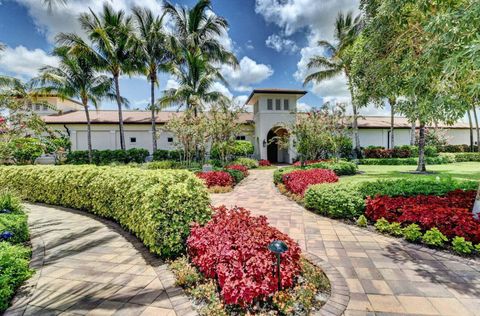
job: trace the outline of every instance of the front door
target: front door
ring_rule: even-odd
[[[267,136],[267,159],[272,163],[277,163],[278,161],[278,145],[275,139],[273,138],[277,135],[272,131],[274,130],[270,130]]]

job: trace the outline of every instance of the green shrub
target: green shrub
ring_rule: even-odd
[[[369,158],[365,159],[358,159],[359,164],[364,165],[418,165],[418,158]],[[445,164],[452,163],[451,159],[448,158],[442,155],[437,157],[426,157],[425,160],[427,165]]]
[[[479,253],[480,253],[480,243],[478,244],[476,244],[475,247],[475,251]]]
[[[175,275],[176,279],[176,285],[184,287],[191,287],[198,283],[202,278],[202,276],[192,264],[191,264],[186,256],[182,256],[171,262],[169,266],[172,271]]]
[[[357,220],[356,222],[357,226],[362,227],[366,227],[368,223],[368,222],[367,218],[363,215],[360,215]]]
[[[169,160],[164,160],[162,161],[155,161],[143,164],[143,168],[150,170],[167,169],[172,169],[176,168],[177,165],[175,161]]]
[[[433,178],[420,178],[391,179],[374,181],[368,182],[362,182],[358,184],[358,189],[362,194],[363,197],[380,195],[397,196],[412,196],[420,194],[429,195],[443,195],[449,192],[457,189],[468,190],[476,190],[478,187],[478,183],[474,181],[458,181],[451,178],[445,178],[439,179]]]
[[[222,171],[228,172],[231,175],[235,182],[236,185],[244,179],[244,175],[242,171],[230,169],[226,169]]]
[[[0,242],[0,312],[1,312],[7,309],[10,301],[14,294],[16,289],[26,280],[32,275],[33,271],[29,269],[29,259],[31,254],[30,249],[21,245],[13,245],[7,242]]]
[[[10,150],[12,157],[17,164],[33,164],[35,160],[42,155],[45,151],[45,145],[37,138],[26,137],[12,140],[9,144]]]
[[[470,145],[464,144],[460,145],[448,145],[438,146],[438,148],[439,152],[446,153],[450,153],[469,152],[470,150]]]
[[[26,166],[24,167],[0,167],[0,186],[17,193],[23,198],[31,201],[64,206],[89,211],[100,216],[115,220],[138,237],[152,252],[164,256],[172,256],[184,251],[184,241],[188,235],[190,222],[205,223],[211,216],[208,193],[202,182],[190,172],[183,170],[145,170],[138,168],[119,167],[71,166]]]
[[[343,161],[339,161],[337,162],[325,162],[317,163],[306,166],[306,169],[312,169],[316,168],[321,169],[329,169],[334,171],[337,175],[337,176],[350,175],[355,175],[357,172],[358,168],[356,164],[351,162]]]
[[[431,146],[425,146],[425,150],[424,152],[426,157],[437,157],[438,155],[438,151],[436,146],[433,146],[429,145]]]
[[[345,218],[352,219],[362,214],[366,203],[354,186],[333,184],[317,184],[309,187],[305,194],[304,199],[306,207],[324,215],[335,218]]]
[[[464,237],[459,237],[457,236],[452,239],[452,249],[457,253],[462,255],[466,255],[471,254],[474,249],[472,242],[468,241],[466,241]]]
[[[233,164],[239,164],[244,166],[248,168],[249,169],[257,168],[258,166],[258,161],[254,159],[242,157],[243,158],[239,158],[234,161]]]
[[[458,162],[480,162],[480,153],[456,153],[455,156],[455,160]]]
[[[386,219],[382,218],[380,219],[378,219],[374,225],[377,230],[382,233],[389,233],[390,225],[390,224]]]
[[[420,227],[416,224],[411,224],[409,225],[403,229],[403,235],[406,240],[412,242],[417,242],[422,237],[422,233]]]
[[[447,240],[448,242],[448,238],[444,235],[436,228],[435,227],[431,229],[426,231],[422,238],[422,242],[430,246],[438,247],[442,247]]]
[[[3,192],[5,193],[0,193],[0,212],[2,212],[2,210],[6,210],[12,212],[10,213],[22,214],[23,212],[23,208],[20,199],[11,193],[9,192]]]
[[[253,144],[249,141],[236,140],[234,145],[233,147],[232,154],[235,156],[239,157],[243,157],[251,155],[254,153],[254,148]]]
[[[283,175],[288,173],[300,169],[296,167],[284,167],[275,170],[273,176],[273,180],[275,184],[279,184],[283,182],[282,181]]]
[[[181,150],[156,150],[153,154],[153,159],[154,161],[171,160],[176,161],[180,161],[182,156],[183,151]]]
[[[106,165],[114,163],[124,164],[133,163],[145,163],[146,158],[149,154],[148,150],[139,148],[133,148],[125,151],[123,150],[92,150],[92,162],[97,165]],[[72,151],[67,154],[66,164],[89,164],[88,151]]]
[[[388,233],[394,236],[398,237],[403,236],[403,230],[400,223],[396,222],[394,222],[390,224],[388,229]]]
[[[439,156],[446,161],[448,161],[448,163],[453,163],[457,162],[455,156],[457,155],[453,153],[440,153]]]
[[[13,244],[22,243],[28,240],[29,236],[27,218],[26,214],[0,214],[0,234],[4,232],[10,232],[14,235],[6,241]]]

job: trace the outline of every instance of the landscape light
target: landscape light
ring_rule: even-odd
[[[283,241],[275,240],[269,244],[268,249],[276,255],[277,259],[276,265],[277,267],[277,273],[278,289],[280,292],[281,288],[281,273],[280,269],[281,259],[281,254],[287,251],[288,247]]]

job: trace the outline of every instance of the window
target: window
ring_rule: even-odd
[[[281,110],[281,100],[279,99],[274,100],[276,101],[276,110]]]
[[[43,111],[48,111],[49,109],[48,105],[43,105]]]
[[[137,141],[136,137],[131,137],[130,139],[130,143],[136,143]]]
[[[273,100],[271,99],[267,99],[267,110],[273,110]]]
[[[41,110],[41,106],[39,104],[35,104],[35,111],[40,111]]]
[[[288,99],[284,99],[284,110],[287,111],[289,110],[289,101]]]
[[[246,140],[246,136],[242,135],[241,136],[237,136],[236,139],[237,140]]]
[[[173,137],[168,137],[167,140],[168,143],[173,143]]]

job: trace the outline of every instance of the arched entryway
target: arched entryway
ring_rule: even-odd
[[[278,138],[286,136],[288,132],[285,128],[281,127],[274,127],[268,132],[267,137],[267,158],[270,162],[275,163],[288,163],[289,161],[288,153],[288,149],[280,147],[278,143]]]

